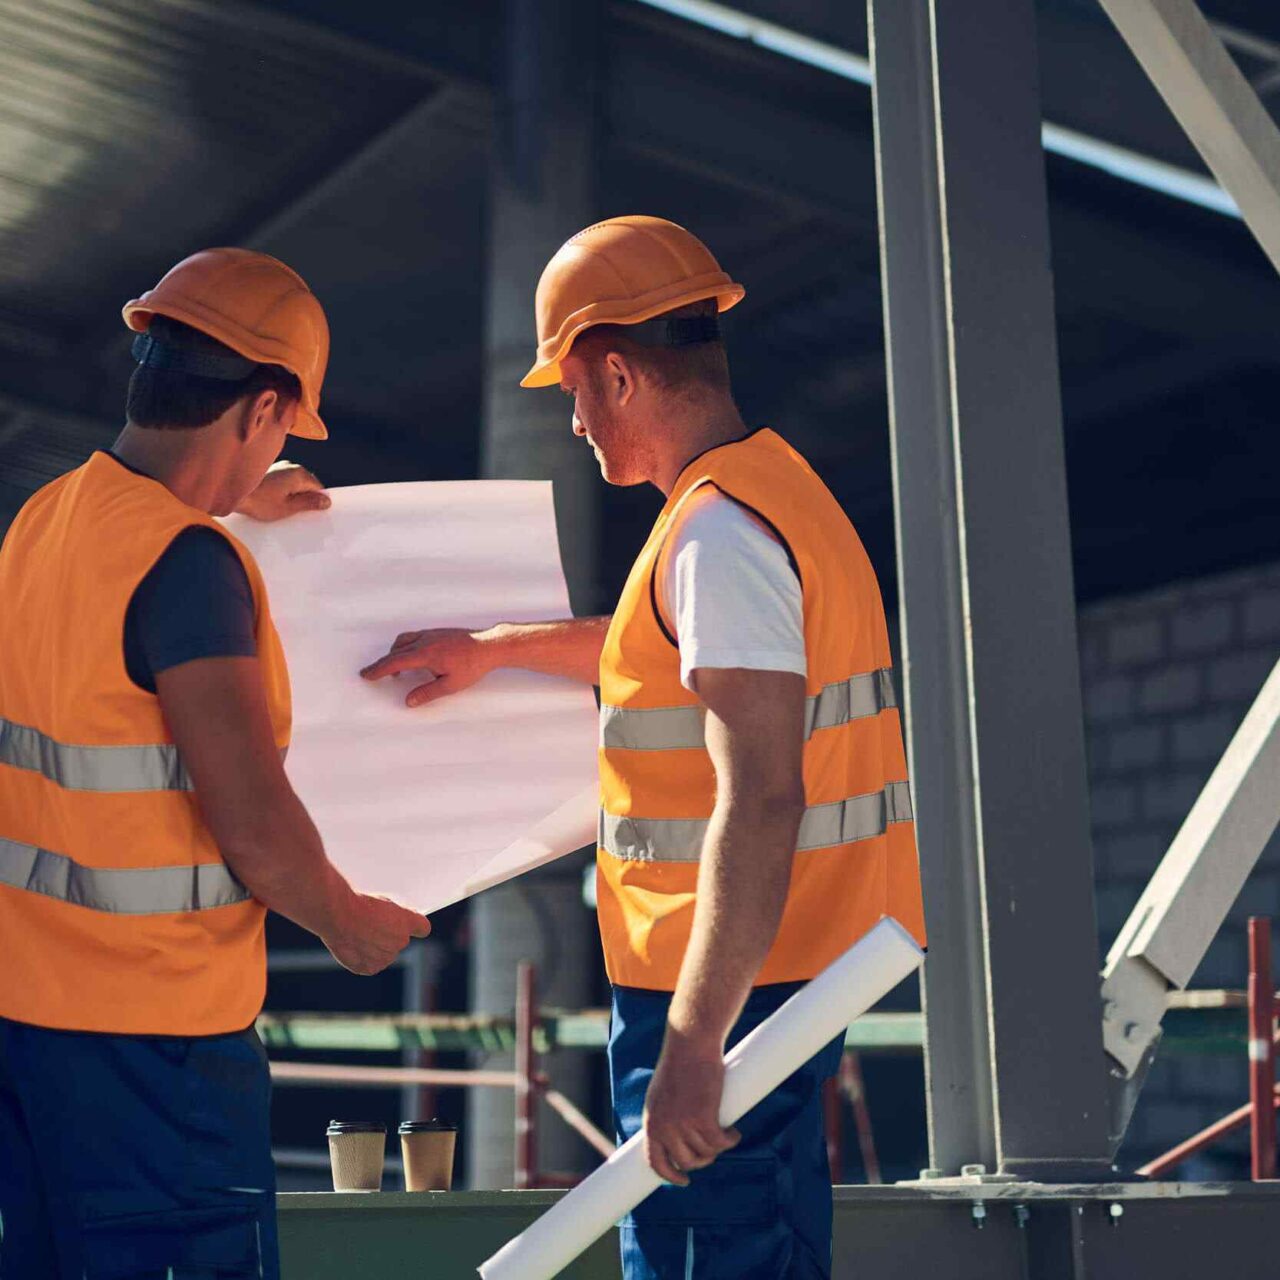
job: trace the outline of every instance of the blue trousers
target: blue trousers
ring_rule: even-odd
[[[821,1105],[821,1084],[838,1070],[843,1039],[829,1044],[738,1123],[743,1141],[707,1168],[691,1173],[689,1188],[661,1187],[619,1225],[624,1280],[829,1280],[831,1273],[832,1198]],[[668,993],[614,987],[609,1057],[615,1119],[619,1142],[627,1140],[641,1128],[645,1095],[661,1049],[670,999]],[[799,988],[797,983],[755,988],[729,1038],[730,1047],[771,1014]]]
[[[0,1280],[279,1280],[269,1119],[270,1085],[265,1053],[254,1031],[207,1038],[144,1037],[56,1031],[0,1019]]]

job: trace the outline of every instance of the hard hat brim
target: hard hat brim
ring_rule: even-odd
[[[656,316],[708,298],[715,298],[720,314],[730,309],[745,297],[745,287],[720,274],[714,286],[697,288],[672,296],[665,292],[657,300],[621,315],[608,305],[594,304],[583,309],[556,337],[553,349],[545,353],[541,352],[519,385],[524,388],[536,388],[557,385],[561,380],[560,362],[568,353],[577,337],[587,329],[602,324],[626,325],[640,323]]]
[[[299,402],[295,423],[289,434],[299,438],[320,441],[327,440],[329,434],[327,428],[322,420],[316,412]]]

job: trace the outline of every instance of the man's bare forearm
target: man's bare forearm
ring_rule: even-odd
[[[693,929],[669,1012],[669,1034],[674,1034],[709,1051],[722,1052],[726,1037],[736,1021],[776,935],[786,903],[803,798],[729,797],[713,814],[702,849]]]
[[[338,932],[349,914],[354,891],[328,859],[320,836],[301,802],[286,783],[257,812],[256,820],[221,843],[221,852],[229,867],[255,898],[274,911],[324,940]]]
[[[513,667],[570,678],[594,685],[599,683],[600,655],[611,619],[608,615],[547,622],[527,623],[502,623],[477,634],[476,638],[485,646],[493,667]]]

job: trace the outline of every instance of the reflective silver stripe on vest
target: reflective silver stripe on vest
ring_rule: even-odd
[[[602,704],[600,723],[601,745],[606,748],[638,750],[660,750],[701,748],[705,746],[705,708],[701,706],[631,709]]]
[[[89,868],[63,855],[0,837],[0,883],[86,908],[109,913],[135,915],[186,912],[220,907],[245,902],[252,897],[224,863],[148,868]]]
[[[601,745],[606,748],[636,750],[672,750],[704,747],[705,708],[698,706],[634,709],[602,704],[600,724]],[[898,706],[891,671],[885,668],[825,686],[818,694],[806,698],[805,739],[809,739],[815,730],[837,727],[855,720],[876,715],[882,710]]]
[[[86,746],[61,743],[34,728],[0,718],[0,764],[35,772],[67,790],[102,792],[191,791],[192,784],[180,758],[177,747],[171,744],[115,746]]]
[[[912,821],[913,815],[909,783],[901,781],[888,784],[883,791],[856,796],[837,802],[807,807],[798,829],[797,852],[851,843],[884,834],[889,823]],[[640,861],[698,862],[708,826],[707,820],[685,819],[649,819],[615,815],[602,811],[599,820],[598,842],[601,849],[620,859]]]
[[[881,710],[898,706],[890,668],[884,668],[825,686],[817,695],[806,700],[806,741],[815,730],[837,727],[855,720],[877,715]]]

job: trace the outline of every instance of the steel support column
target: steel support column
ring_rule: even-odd
[[[868,0],[875,82],[877,160],[909,739],[930,937],[925,979],[931,1162],[948,1174],[971,1162],[1025,1177],[1057,1179],[1098,1174],[1108,1166],[1106,1098],[1083,737],[1040,119],[1034,10],[1031,0],[975,0],[963,6],[920,0]]]
[[[596,200],[599,41],[602,0],[506,0],[502,83],[496,107],[488,221],[482,466],[485,477],[553,480],[564,566],[575,613],[599,612],[598,515],[602,481],[590,450],[572,435],[569,404],[558,392],[521,390],[519,382],[532,360],[535,345],[534,295],[541,271],[561,242],[599,216]],[[471,1005],[475,1011],[510,1014],[515,1002],[517,961],[537,963],[547,1003],[573,1009],[590,1005],[595,923],[581,901],[581,862],[570,859],[480,895],[472,904]],[[513,1164],[511,1094],[473,1090],[468,1101],[468,1153],[471,1187],[509,1186]],[[582,1170],[594,1159],[581,1140],[557,1121],[544,1125],[543,1160],[549,1169]],[[552,1082],[579,1105],[585,1105],[589,1065],[581,1055],[552,1054],[546,1064]]]

